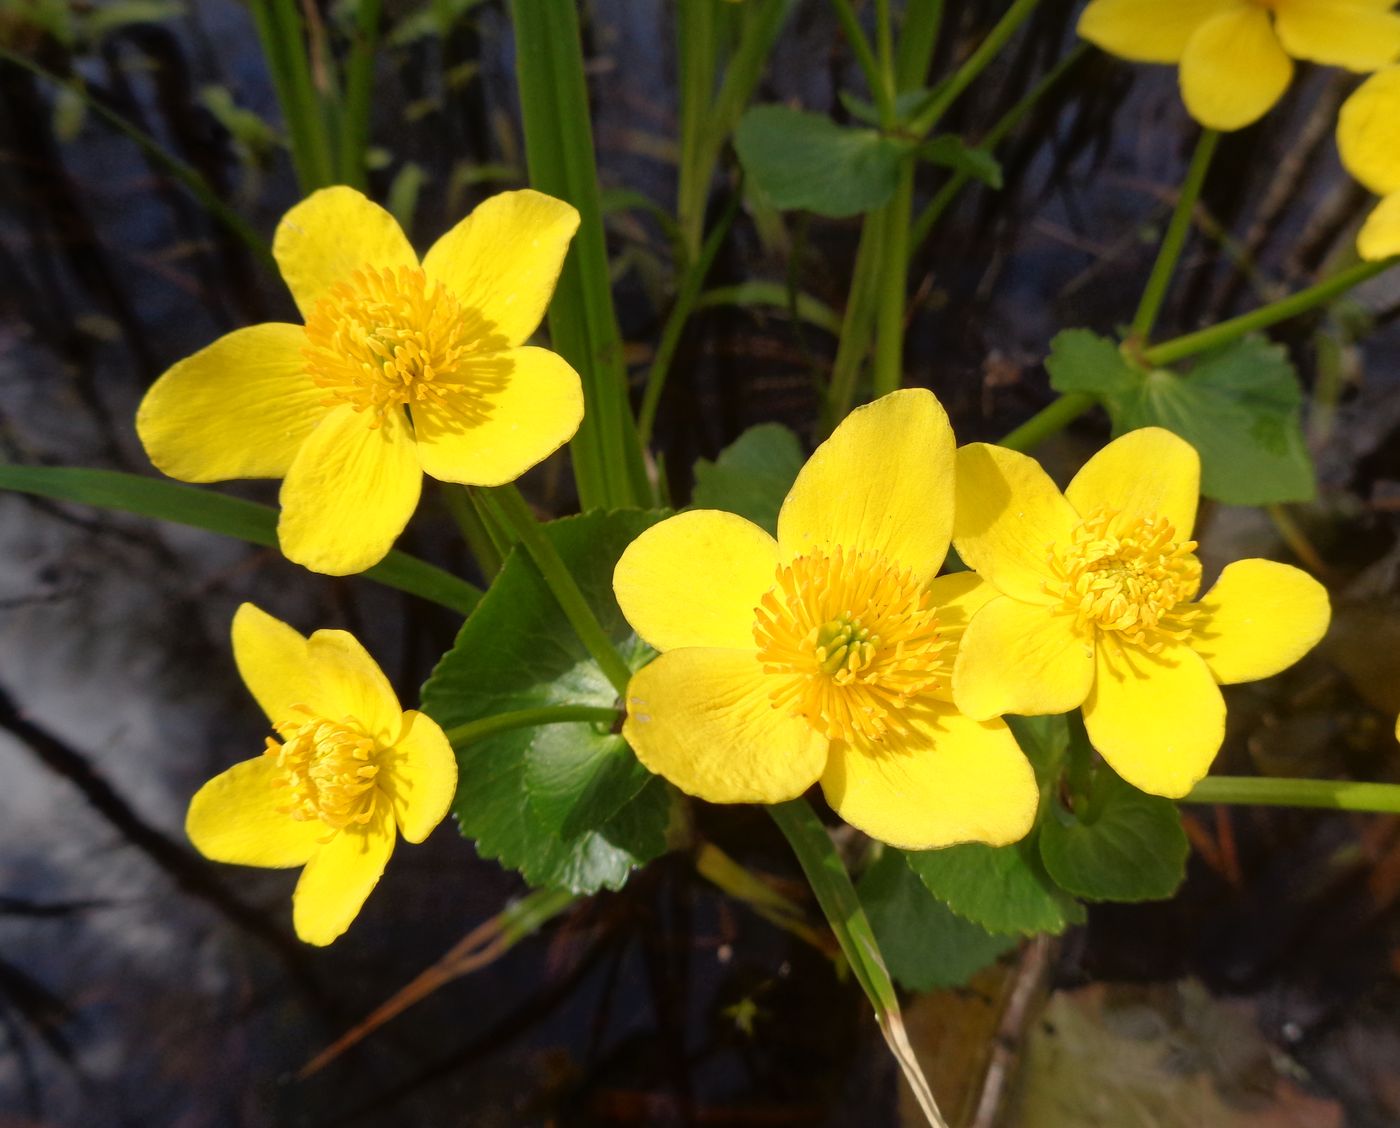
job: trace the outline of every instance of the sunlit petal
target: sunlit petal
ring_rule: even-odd
[[[1285,564],[1259,559],[1249,559],[1228,564],[1211,590],[1198,602],[1199,616],[1192,623],[1191,645],[1204,659],[1217,681],[1228,684],[1270,677],[1294,664],[1323,638],[1330,620],[1330,605],[1326,589],[1305,572]]]
[[[1400,65],[1372,75],[1343,104],[1338,120],[1337,141],[1341,159],[1348,172],[1374,194],[1385,196],[1400,192]]]
[[[302,866],[315,853],[327,827],[317,820],[298,821],[281,808],[289,799],[281,784],[275,759],[270,756],[260,756],[235,765],[203,785],[191,800],[186,819],[186,834],[202,855],[217,862],[276,868]]]
[[[298,937],[308,944],[326,946],[345,932],[382,876],[395,844],[395,826],[390,804],[382,799],[375,805],[370,822],[342,830],[312,855],[301,875],[293,896],[293,922]]]
[[[315,694],[315,680],[312,673],[306,638],[290,626],[249,603],[244,603],[236,610],[231,629],[233,652],[240,676],[271,722],[276,725],[291,718],[297,706],[307,704]]]
[[[1212,16],[1239,6],[1244,0],[1092,0],[1081,15],[1077,34],[1112,54],[1133,61],[1153,63],[1171,63],[1180,60],[1191,35],[1201,23]]]
[[[971,717],[984,720],[1005,714],[1036,715],[1065,713],[1082,705],[1094,681],[1094,641],[1091,629],[1078,627],[1074,616],[1002,596],[988,604],[974,616],[963,635],[954,672],[954,699],[960,709]]]
[[[318,630],[308,639],[307,652],[315,685],[310,706],[315,714],[337,722],[353,717],[367,735],[373,736],[381,746],[387,746],[401,731],[403,714],[396,695],[382,670],[356,638],[342,630]]]
[[[456,757],[443,731],[429,716],[414,710],[403,713],[402,729],[391,750],[382,759],[383,769],[377,781],[390,797],[395,819],[404,838],[411,843],[421,843],[446,816],[455,797],[458,775]]]
[[[1376,3],[1354,0],[1275,0],[1275,30],[1285,50],[1296,59],[1345,68],[1360,73],[1372,72],[1394,61],[1400,54],[1400,16]]]
[[[1109,443],[1092,457],[1075,476],[1066,490],[1066,497],[1083,518],[1103,510],[1143,519],[1164,518],[1174,525],[1178,542],[1189,540],[1195,521],[1200,489],[1200,457],[1192,445],[1163,428],[1150,427],[1132,431]]]
[[[1294,67],[1275,35],[1268,13],[1261,4],[1245,3],[1206,21],[1192,34],[1181,60],[1180,80],[1183,99],[1192,117],[1203,126],[1220,130],[1238,130],[1260,119],[1281,98],[1291,81]]]

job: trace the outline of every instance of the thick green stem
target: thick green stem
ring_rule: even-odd
[[[685,245],[688,266],[698,256],[705,208],[713,166],[707,159],[707,120],[714,92],[716,59],[715,24],[715,0],[679,0],[676,11],[680,140],[677,193],[677,218]]]
[[[1211,804],[1281,806],[1395,814],[1400,813],[1400,785],[1330,780],[1207,776],[1181,802]]]
[[[452,747],[462,747],[508,731],[564,723],[591,723],[610,726],[616,723],[620,714],[612,708],[578,705],[558,705],[512,711],[494,715],[453,727],[444,733]]]
[[[502,567],[505,551],[494,536],[492,530],[478,511],[477,506],[467,487],[450,483],[443,483],[442,494],[445,505],[459,529],[468,548],[487,582],[492,581]]]
[[[914,185],[914,165],[908,161],[902,170],[894,196],[884,207],[881,228],[883,248],[880,258],[882,266],[878,283],[876,322],[876,345],[873,369],[873,391],[877,398],[899,388],[903,379],[903,345],[906,316],[907,270],[909,237]]]
[[[335,182],[336,174],[331,145],[321,104],[312,81],[301,16],[294,0],[253,0],[250,5],[261,44],[287,128],[294,164],[302,192],[306,194]]]
[[[480,495],[502,527],[510,531],[529,554],[580,640],[619,694],[624,694],[632,673],[593,612],[563,560],[536,520],[528,504],[512,484],[481,491]]]
[[[1205,129],[1198,140],[1176,205],[1132,324],[1131,337],[1144,342],[1150,338],[1188,235],[1191,231],[1194,212],[1220,136],[1217,130]]]
[[[362,190],[367,184],[366,154],[369,143],[371,98],[374,82],[374,69],[381,11],[381,0],[358,0],[353,41],[346,70],[344,101],[341,112],[338,162],[340,182]]]
[[[869,348],[874,325],[881,280],[884,208],[865,216],[856,256],[851,284],[826,397],[822,426],[825,434],[831,432],[853,406],[859,374]]]
[[[884,73],[851,5],[849,0],[831,0],[831,4],[867,82],[877,107],[882,128],[891,128],[896,120],[895,104],[892,87],[886,84]]]
[[[1393,267],[1400,264],[1400,256],[1374,262],[1361,262],[1313,286],[1285,298],[1203,330],[1185,335],[1144,350],[1143,359],[1153,366],[1164,366],[1232,342],[1250,333],[1267,328],[1326,304],[1336,297]]]
[[[927,135],[936,125],[950,106],[996,57],[1019,27],[1033,12],[1040,0],[1016,0],[979,46],[947,81],[939,86],[935,95],[915,117],[911,124],[912,131],[919,136]]]
[[[1010,449],[1024,452],[1030,450],[1094,407],[1098,401],[1094,396],[1084,393],[1069,393],[1058,397],[1024,423],[999,440],[999,444]]]

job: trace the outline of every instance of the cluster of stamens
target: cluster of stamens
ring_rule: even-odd
[[[284,739],[282,744],[270,737],[266,740],[266,754],[274,757],[280,770],[279,783],[289,798],[279,809],[297,821],[321,821],[327,828],[326,840],[349,825],[367,823],[373,815],[379,766],[376,762],[377,743],[357,726],[351,717],[337,723],[317,716],[298,705],[299,718],[284,720],[273,727]]]
[[[1197,544],[1193,541],[1176,542],[1174,525],[1162,518],[1131,517],[1102,509],[1079,523],[1069,544],[1052,546],[1048,557],[1057,582],[1045,584],[1077,618],[1080,628],[1091,626],[1116,634],[1122,639],[1157,654],[1168,639],[1183,640],[1190,634],[1190,624],[1198,612],[1184,604],[1194,596],[1200,582],[1201,566],[1194,554]]]
[[[364,267],[331,287],[307,316],[303,354],[307,372],[317,386],[326,390],[325,406],[347,403],[370,416],[369,426],[379,427],[388,411],[429,407],[461,426],[481,422],[489,411],[488,394],[503,388],[512,363],[500,353],[508,344],[476,310],[463,306],[448,288],[430,282],[421,269],[402,266],[396,269]]]
[[[887,732],[902,733],[908,731],[900,716],[901,706],[936,687],[946,673],[939,660],[942,649],[935,609],[922,582],[876,554],[841,549],[803,556],[778,569],[775,584],[755,610],[754,635],[764,672],[783,676],[770,696],[773,705],[804,717],[829,739],[881,741]]]

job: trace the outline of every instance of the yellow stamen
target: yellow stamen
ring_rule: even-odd
[[[1198,612],[1186,605],[1198,590],[1201,572],[1194,541],[1176,542],[1174,526],[1166,519],[1134,517],[1102,509],[1077,525],[1070,544],[1053,546],[1048,555],[1059,582],[1045,586],[1062,599],[1064,608],[1076,616],[1080,627],[1094,626],[1157,654],[1168,639],[1183,640],[1190,634],[1189,624]]]
[[[463,306],[447,288],[430,283],[421,268],[361,268],[331,288],[307,316],[303,354],[308,375],[329,393],[323,402],[329,407],[348,402],[358,411],[370,413],[369,426],[378,427],[387,411],[426,406],[448,414],[463,427],[482,422],[490,411],[489,395],[503,388],[512,363],[500,354],[509,345],[476,310]]]
[[[266,742],[266,754],[275,758],[282,771],[278,781],[288,794],[288,803],[281,809],[298,821],[321,820],[328,829],[326,840],[349,825],[367,823],[373,814],[377,793],[376,785],[378,744],[350,717],[338,722],[316,716],[303,706],[295,708],[301,717],[285,720],[273,726],[286,740],[280,744],[270,736]]]
[[[877,553],[836,551],[800,557],[777,570],[776,583],[755,610],[754,636],[765,672],[785,676],[771,695],[772,704],[802,716],[830,739],[881,741],[887,732],[907,732],[900,714],[901,706],[936,687],[946,673],[938,659],[944,645],[939,637],[936,612],[923,585],[907,570],[898,570]]]

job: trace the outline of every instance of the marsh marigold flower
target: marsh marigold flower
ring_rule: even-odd
[[[1003,721],[973,721],[957,712],[948,690],[957,640],[969,613],[994,592],[968,573],[934,579],[947,551],[952,525],[954,440],[945,412],[930,392],[910,389],[889,395],[851,414],[803,467],[780,511],[777,539],[742,517],[710,509],[683,513],[652,527],[630,545],[615,568],[614,589],[628,621],[661,655],[632,678],[623,733],[644,764],[688,793],[715,803],[775,803],[797,797],[819,779],[829,803],[851,824],[896,847],[919,849],[970,841],[1004,844],[1020,839],[1033,824],[1038,794],[1032,771]]]
[[[367,569],[383,558],[417,507],[423,474],[448,482],[495,486],[512,480],[570,440],[583,417],[582,391],[577,373],[555,353],[523,344],[543,318],[579,217],[571,205],[531,190],[508,192],[490,198],[435,243],[420,262],[393,216],[349,187],[318,190],[288,212],[277,228],[272,250],[306,324],[260,324],[232,332],[168,370],[151,388],[138,411],[137,430],[154,465],[171,477],[195,483],[244,478],[283,478],[278,538],[285,556],[315,571],[343,575]]]
[[[1197,599],[1202,572],[1191,536],[1198,502],[1200,465],[1196,449],[1164,429],[1148,428],[1122,435],[1090,459],[1062,494],[1035,460],[1004,448],[974,443],[957,452],[957,551],[999,594],[974,613],[962,639],[953,679],[955,701],[971,717],[1064,713],[1082,705],[1089,739],[1119,776],[1144,791],[1177,798],[1204,777],[1224,738],[1225,706],[1219,685],[1265,678],[1293,664],[1324,635],[1331,611],[1322,585],[1295,567],[1257,558],[1231,563],[1205,597]]]
[[[1393,11],[1395,0],[1092,0],[1079,19],[1079,35],[1112,54],[1134,61],[1179,65],[1180,87],[1189,113],[1205,127],[1233,131],[1257,121],[1282,97],[1293,77],[1295,59],[1336,66],[1360,73],[1375,71],[1400,57],[1400,16]]]
[[[186,822],[187,835],[202,854],[215,861],[277,868],[304,867],[293,896],[294,928],[308,944],[328,945],[348,928],[385,869],[399,832],[408,842],[421,843],[446,815],[456,790],[457,768],[453,752],[440,726],[419,711],[403,711],[381,669],[350,634],[322,629],[308,638],[250,604],[243,604],[233,618],[233,653],[244,681],[268,717],[277,736],[267,738],[264,754],[230,768],[204,785],[192,799]]]
[[[1353,93],[1341,109],[1338,128],[1338,144],[1343,164],[1355,179],[1382,199],[1358,233],[1357,252],[1365,259],[1376,261],[1400,254],[1400,65],[1373,75]]]

